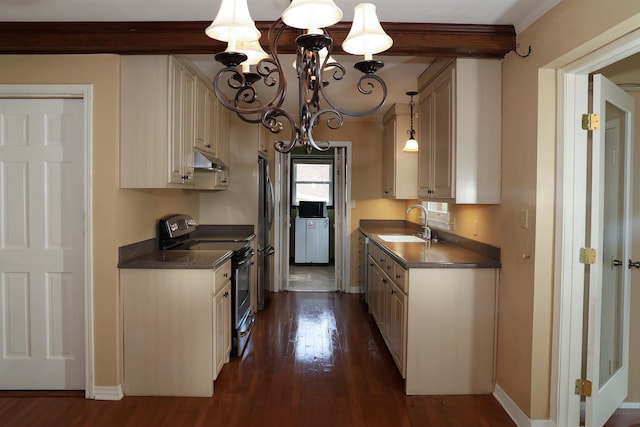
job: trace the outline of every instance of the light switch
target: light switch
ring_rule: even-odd
[[[526,229],[528,229],[528,209],[522,209],[521,212],[520,223],[521,221],[521,228]]]

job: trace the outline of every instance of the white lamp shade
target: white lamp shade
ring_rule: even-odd
[[[235,42],[245,42],[259,40],[261,34],[250,15],[246,0],[222,0],[219,10],[214,20],[205,30],[206,35],[216,40],[230,43],[231,47],[235,52]]]
[[[293,0],[289,6],[282,14],[282,19],[285,24],[291,27],[301,29],[309,29],[313,30],[332,26],[342,19],[343,14],[340,8],[336,6],[333,0]]]
[[[377,17],[375,5],[368,3],[360,3],[354,7],[354,18],[350,32],[342,44],[343,50],[349,53],[357,55],[364,55],[366,60],[370,60],[372,55],[389,49],[393,43],[392,39],[383,30]]]
[[[235,52],[243,53],[247,55],[247,60],[242,64],[253,65],[257,64],[260,60],[269,56],[262,48],[258,40],[247,42],[238,42]]]
[[[251,65],[256,65],[260,60],[269,56],[262,48],[258,40],[254,41],[248,42],[238,42],[236,48],[233,52],[238,52],[243,53],[247,55],[247,59],[242,64],[242,71],[246,73],[250,71],[249,70]],[[230,52],[228,45],[227,51]]]
[[[402,151],[407,152],[418,152],[419,150],[418,142],[415,139],[411,138],[406,141]]]

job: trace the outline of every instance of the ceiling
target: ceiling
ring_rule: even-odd
[[[0,21],[16,23],[93,22],[151,22],[212,21],[222,0],[0,0]],[[384,27],[384,23],[482,24],[487,25],[513,25],[517,34],[562,0],[371,0],[376,4],[378,16]],[[398,102],[408,103],[407,91],[416,90],[416,79],[426,69],[433,58],[426,56],[385,56],[376,56],[386,64],[377,74],[386,82],[389,92],[386,104],[378,113],[382,113],[391,105]],[[347,93],[349,102],[359,98],[363,102],[353,102],[347,106],[354,110],[367,110],[367,97],[358,96],[354,84],[360,73],[352,68],[357,59],[347,55],[334,55],[347,69],[347,80],[329,85],[335,89],[340,88],[338,96]],[[289,4],[289,0],[247,0],[254,21],[275,21]],[[189,58],[208,76],[212,77],[220,67],[213,59],[211,54],[188,54]],[[297,96],[290,96],[296,92],[293,67],[284,67],[288,74],[289,95],[284,107],[290,111],[296,111]],[[343,21],[352,21],[354,6],[362,0],[334,0],[344,13]],[[288,64],[294,61],[292,54],[282,61]],[[343,99],[337,102],[342,105],[347,101]]]
[[[26,0],[1,0],[0,5],[0,21],[24,22],[120,21],[190,21],[213,20],[220,4],[220,0]],[[381,22],[407,22],[481,24],[500,24],[513,25],[518,33],[560,1],[559,0],[373,0]],[[247,0],[254,21],[275,21],[289,4],[289,0]],[[343,11],[345,21],[352,21],[354,6],[362,0],[334,0]]]

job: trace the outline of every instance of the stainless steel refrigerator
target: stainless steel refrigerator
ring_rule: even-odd
[[[269,302],[272,276],[272,257],[274,253],[271,238],[271,232],[274,216],[274,194],[269,172],[269,163],[267,159],[259,157],[258,161],[259,169],[258,223],[257,242],[258,249],[257,262],[257,285],[258,289],[257,296],[257,306],[258,310],[263,310]]]

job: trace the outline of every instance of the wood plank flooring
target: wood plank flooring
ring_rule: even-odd
[[[492,396],[404,396],[403,382],[379,334],[358,295],[335,293],[282,292],[274,295],[266,311],[257,313],[256,323],[248,346],[242,358],[233,360],[224,367],[214,386],[214,398],[127,397],[117,402],[88,400],[67,395],[57,397],[11,396],[0,394],[0,425],[4,427],[23,426],[134,426],[317,427],[462,427],[511,427],[516,426]]]

